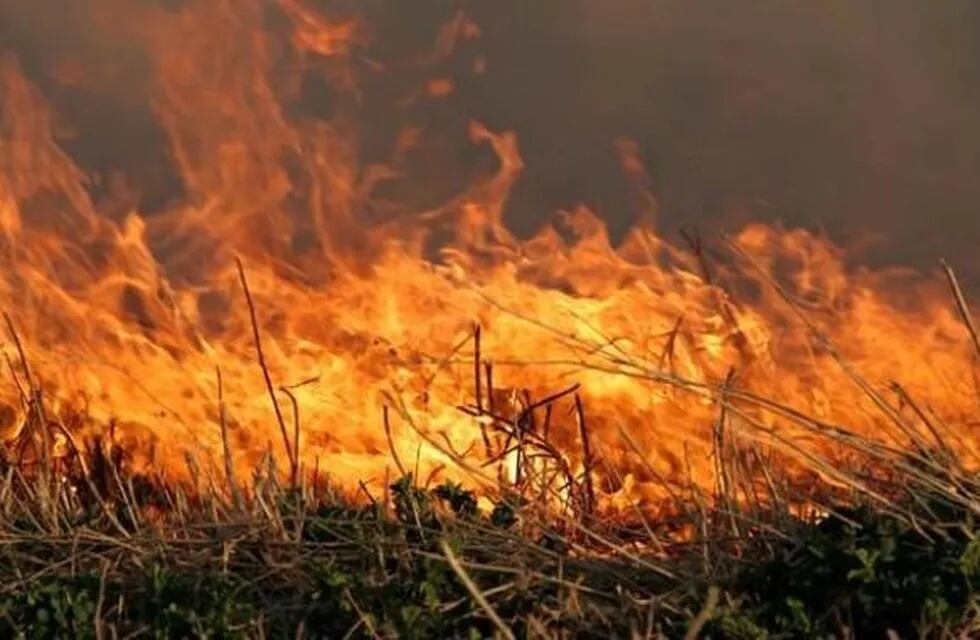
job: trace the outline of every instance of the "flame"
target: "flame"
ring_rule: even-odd
[[[820,235],[757,224],[746,226],[731,239],[755,263],[709,262],[700,251],[671,243],[652,230],[658,209],[634,144],[618,141],[643,222],[615,246],[601,220],[586,208],[568,210],[530,239],[515,238],[502,221],[508,194],[524,167],[515,135],[471,124],[472,142],[494,151],[497,168],[439,206],[420,212],[384,200],[381,187],[402,176],[407,157],[425,131],[405,128],[385,165],[363,161],[357,119],[363,77],[399,67],[367,58],[368,29],[356,17],[324,15],[302,0],[277,0],[287,35],[266,25],[267,2],[201,0],[171,10],[129,7],[123,24],[146,43],[151,72],[150,99],[180,179],[182,197],[162,212],[120,211],[96,198],[97,185],[58,144],[55,114],[13,57],[0,61],[0,302],[13,321],[4,350],[10,365],[0,392],[0,420],[8,441],[22,431],[25,387],[41,387],[54,417],[81,437],[110,433],[143,471],[182,478],[188,453],[220,470],[224,426],[237,472],[246,475],[270,450],[283,467],[292,454],[284,443],[298,430],[297,461],[304,473],[328,474],[344,484],[379,483],[394,472],[394,460],[426,472],[460,473],[453,452],[477,466],[486,458],[480,419],[459,409],[476,402],[478,375],[483,403],[506,413],[576,383],[587,411],[587,430],[570,394],[554,400],[548,438],[581,471],[588,463],[603,501],[614,508],[664,497],[662,479],[711,485],[715,472],[709,455],[726,388],[773,399],[822,423],[904,446],[874,398],[885,398],[899,418],[924,434],[926,418],[945,429],[963,456],[975,457],[977,395],[968,336],[941,286],[907,271],[849,270],[844,253]],[[337,108],[330,116],[294,115],[298,73],[314,74],[335,89]],[[736,416],[746,430],[796,442],[802,437],[784,415],[752,405]],[[458,14],[439,33],[435,50],[415,61],[428,66],[451,56],[459,41],[479,38],[477,25]],[[414,95],[450,96],[453,79],[440,75],[422,80]],[[596,465],[584,459],[582,437],[590,438]],[[15,330],[29,366],[22,371]],[[480,327],[480,354],[475,351],[474,323]]]

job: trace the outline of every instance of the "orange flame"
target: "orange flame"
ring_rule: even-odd
[[[493,361],[494,387],[481,377],[486,402],[515,406],[578,383],[587,408],[599,491],[610,506],[662,497],[660,478],[712,483],[711,442],[726,387],[772,399],[823,422],[888,441],[894,429],[856,381],[857,373],[917,431],[924,432],[923,415],[947,430],[964,456],[974,457],[976,393],[968,336],[940,286],[908,272],[848,271],[841,250],[808,232],[750,224],[732,240],[758,263],[739,272],[669,243],[644,224],[614,247],[601,220],[584,207],[568,211],[528,241],[516,238],[503,223],[504,204],[523,167],[516,136],[471,125],[473,143],[493,149],[499,168],[441,206],[424,212],[396,211],[378,195],[380,187],[400,174],[399,160],[422,132],[405,130],[387,167],[363,163],[353,116],[360,98],[355,62],[367,32],[356,18],[330,19],[299,0],[278,0],[292,33],[285,40],[265,26],[261,2],[186,2],[179,11],[145,10],[134,29],[146,40],[152,65],[152,102],[183,184],[184,199],[161,213],[112,214],[95,201],[92,181],[58,145],[47,101],[11,58],[0,62],[0,303],[13,318],[33,373],[56,417],[84,436],[108,428],[141,468],[180,478],[186,451],[220,470],[222,420],[226,420],[235,466],[244,475],[270,449],[284,465],[283,435],[299,425],[298,461],[306,474],[316,468],[348,484],[383,481],[393,464],[390,446],[406,464],[454,473],[453,450],[477,467],[485,456],[479,421],[458,409],[475,401],[473,323],[482,327],[481,357]],[[339,109],[329,118],[295,117],[287,109],[297,89],[288,74],[313,68],[337,90]],[[573,402],[568,395],[555,402],[549,439],[582,469],[585,462]],[[8,440],[23,426],[24,375],[13,365],[2,387],[2,419]],[[785,416],[754,406],[731,418],[749,432],[798,438]],[[633,145],[620,141],[624,166],[640,193],[638,204],[649,223],[659,212]],[[478,28],[460,15],[441,32],[433,59],[447,57],[458,38],[476,39]],[[274,402],[257,359],[255,336],[235,257],[243,261]],[[767,274],[777,274],[812,326],[811,330],[773,286]],[[423,88],[436,97],[450,94],[452,82],[438,78]],[[918,402],[918,413],[888,390],[893,381]],[[19,356],[10,341],[3,348],[12,366]],[[390,444],[382,416],[390,407]]]

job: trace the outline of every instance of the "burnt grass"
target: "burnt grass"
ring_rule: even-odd
[[[502,492],[484,509],[473,494],[458,484],[421,487],[410,475],[390,484],[388,496],[355,499],[327,488],[291,488],[257,474],[248,492],[191,491],[135,478],[110,458],[88,455],[89,465],[76,460],[56,473],[26,473],[21,465],[5,464],[0,485],[0,638],[826,638],[975,637],[980,630],[980,544],[975,537],[973,480],[956,477],[932,491],[915,491],[886,507],[856,495],[829,515],[802,517],[784,503],[770,501],[765,508],[709,507],[699,498],[673,511],[689,533],[679,538],[654,522],[629,524],[595,514],[553,514],[545,519],[529,500]]]

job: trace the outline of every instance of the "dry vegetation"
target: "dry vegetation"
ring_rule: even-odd
[[[980,544],[975,537],[980,482],[959,464],[939,429],[913,430],[869,384],[865,388],[909,446],[902,450],[849,433],[727,385],[713,388],[659,374],[615,350],[597,350],[589,366],[607,368],[611,375],[642,376],[712,397],[728,415],[739,417],[747,432],[732,435],[720,419],[714,444],[715,490],[663,481],[670,500],[657,518],[639,509],[610,518],[599,509],[592,474],[574,474],[569,459],[529,422],[557,401],[574,399],[586,467],[601,463],[590,447],[587,413],[573,386],[524,405],[510,416],[491,402],[492,372],[480,367],[478,330],[473,404],[460,409],[479,420],[491,460],[517,453],[518,479],[483,490],[491,507],[480,508],[475,495],[460,485],[427,483],[395,456],[401,476],[379,497],[363,486],[356,497],[298,473],[277,474],[273,456],[248,479],[214,478],[188,457],[188,483],[177,485],[130,471],[125,452],[106,441],[78,442],[64,423],[50,416],[10,319],[7,328],[18,353],[7,362],[21,388],[28,424],[18,441],[5,448],[0,493],[0,636],[31,638],[207,637],[212,638],[615,637],[646,638],[975,637],[980,631]],[[832,461],[769,431],[764,446],[752,410],[775,412],[811,437],[848,454]],[[976,337],[964,297],[947,269],[958,310]],[[56,457],[51,443],[61,436],[68,453]],[[801,463],[815,480],[801,484]]]
[[[976,588],[980,586],[980,545],[972,538],[977,488],[966,476],[923,473],[912,478],[908,497],[889,508],[854,492],[850,506],[819,522],[793,514],[788,499],[770,496],[762,508],[719,499],[717,507],[705,507],[706,496],[679,496],[678,512],[692,537],[680,541],[659,526],[614,526],[582,514],[557,514],[543,522],[538,509],[515,496],[500,496],[491,511],[480,511],[472,494],[452,483],[424,489],[407,476],[392,485],[387,503],[361,500],[358,505],[325,487],[289,488],[266,474],[257,474],[239,502],[207,487],[164,487],[129,474],[117,453],[94,447],[54,473],[28,478],[17,465],[6,466],[2,488],[0,627],[5,637],[109,638],[114,637],[724,637],[751,638],[832,636],[969,637],[978,630]]]

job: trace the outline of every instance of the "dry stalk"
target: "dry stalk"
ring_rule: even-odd
[[[286,387],[280,387],[280,390],[287,396],[290,401],[293,413],[293,438],[292,442],[293,456],[293,462],[291,472],[291,487],[296,490],[299,486],[300,460],[300,408],[296,397],[292,390]]]
[[[980,337],[967,303],[954,271],[947,263],[944,259],[941,264],[949,284],[960,315],[970,334],[977,356],[980,357]]]
[[[295,478],[297,473],[297,462],[294,451],[291,446],[284,417],[277,398],[271,376],[266,361],[262,345],[256,310],[241,259],[236,256],[236,263],[240,281],[244,292],[249,312],[254,344],[268,394],[272,403],[281,434],[286,453],[291,466],[291,477]]]
[[[712,618],[720,597],[720,592],[717,586],[712,586],[708,589],[708,593],[703,607],[699,613],[690,624],[688,630],[684,636],[684,640],[696,640],[704,627]]]
[[[476,602],[505,638],[509,640],[516,640],[514,633],[500,617],[463,567],[445,540],[440,540],[440,548],[450,566],[461,582]]]
[[[82,469],[82,472],[89,489],[100,505],[104,514],[124,539],[130,538],[131,534],[123,527],[106,501],[97,488],[85,459],[84,453],[69,430],[59,422],[57,425],[71,446]]]
[[[221,436],[226,479],[233,502],[234,507],[238,510],[242,509],[244,502],[235,477],[234,465],[228,435],[227,414],[224,393],[223,379],[220,368],[216,367],[217,384],[218,388],[219,421]]]
[[[596,502],[596,496],[593,484],[592,475],[592,471],[593,459],[589,433],[583,405],[579,395],[575,393],[575,405],[583,452],[583,480],[585,492],[585,514],[590,518],[594,513]]]

